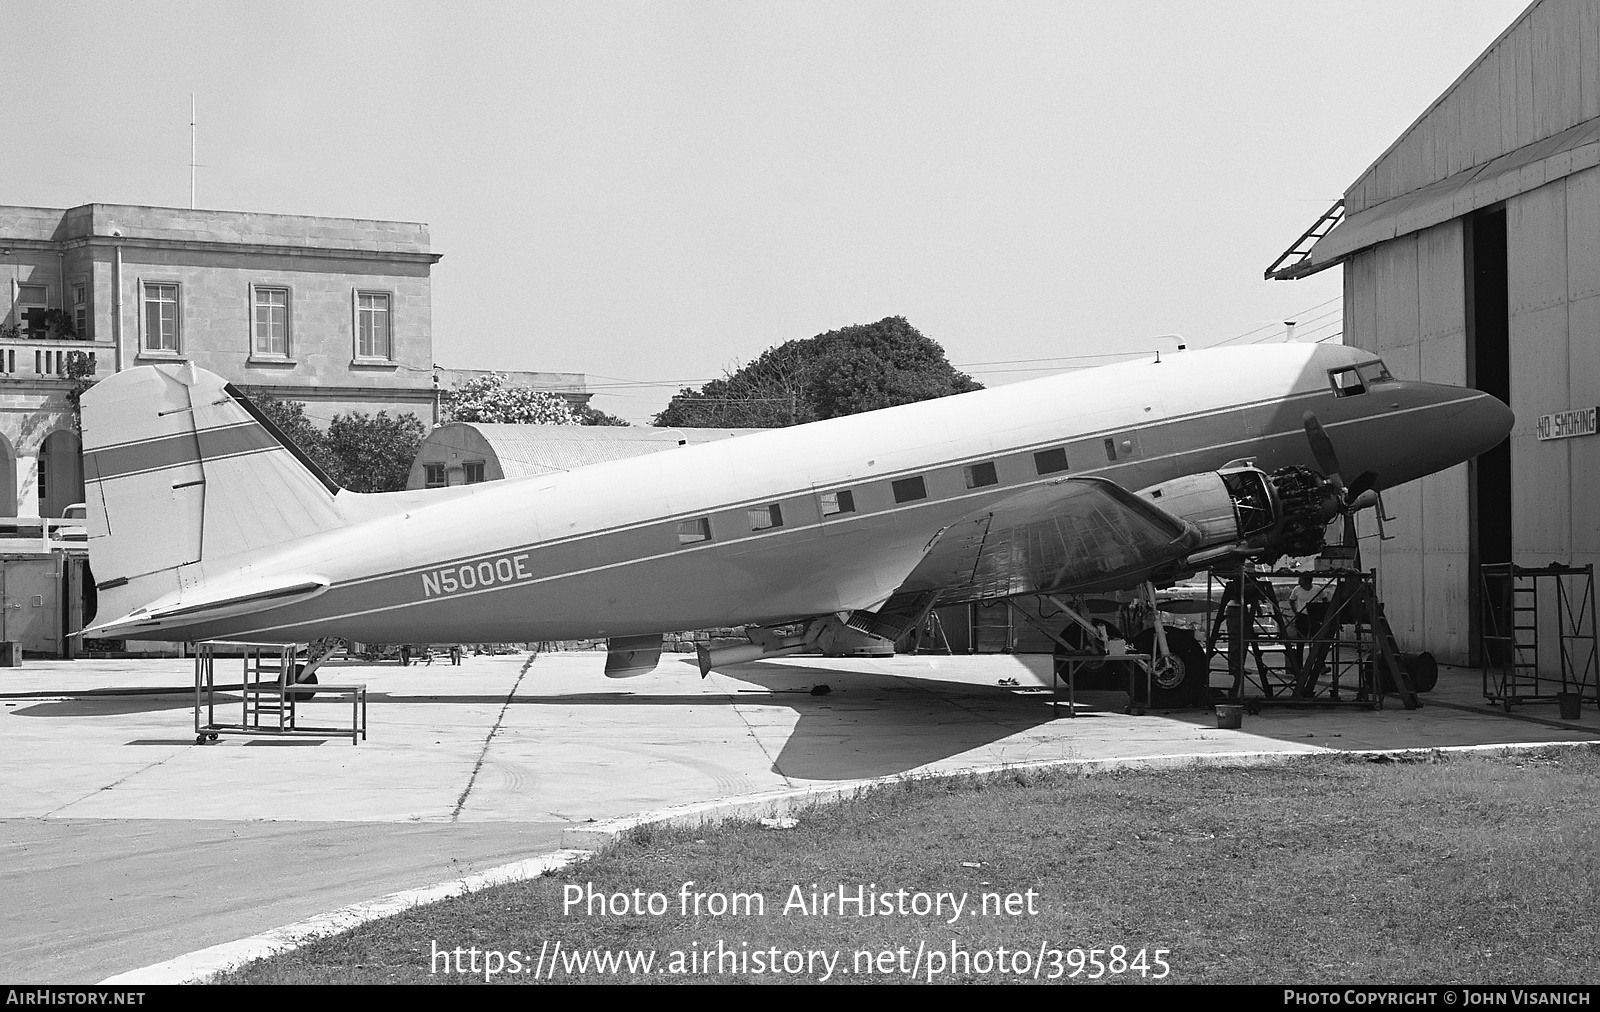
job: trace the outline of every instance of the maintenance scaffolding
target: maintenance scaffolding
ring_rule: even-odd
[[[1353,705],[1382,710],[1386,694],[1396,694],[1407,709],[1420,708],[1418,693],[1433,688],[1438,670],[1430,654],[1401,654],[1376,594],[1376,572],[1339,568],[1305,572],[1286,570],[1262,572],[1245,563],[1235,570],[1211,572],[1207,599],[1217,601],[1206,645],[1207,659],[1222,657],[1233,680],[1223,698],[1254,711],[1267,704],[1305,705]],[[1299,578],[1310,575],[1316,594],[1299,615],[1286,614],[1272,579]],[[1220,580],[1221,595],[1212,596]]]
[[[1593,564],[1577,567],[1554,563],[1545,567],[1525,567],[1512,564],[1486,564],[1481,567],[1481,654],[1484,697],[1508,711],[1515,705],[1539,701],[1562,701],[1563,695],[1600,703],[1597,649]]]
[[[333,644],[301,644],[207,641],[195,645],[195,729],[197,745],[217,741],[222,734],[318,737],[349,737],[353,746],[367,737],[366,685],[362,683],[338,685],[319,682],[314,672],[332,652]],[[318,695],[349,696],[352,717],[348,726],[314,726],[301,723],[299,706]],[[232,691],[233,685],[218,686],[214,675],[218,658],[241,660],[241,720],[235,724],[218,720],[218,708],[233,705],[231,700],[218,700],[218,693]]]

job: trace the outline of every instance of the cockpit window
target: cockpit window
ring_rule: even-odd
[[[1330,370],[1330,381],[1337,396],[1352,396],[1365,393],[1368,387],[1374,384],[1391,381],[1393,378],[1381,360]]]
[[[1352,396],[1365,393],[1365,386],[1358,371],[1358,367],[1353,366],[1330,370],[1330,379],[1334,390],[1337,396]]]
[[[1356,367],[1365,385],[1370,387],[1371,385],[1391,380],[1393,379],[1382,360],[1360,364]]]

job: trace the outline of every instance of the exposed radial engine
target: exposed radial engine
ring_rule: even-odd
[[[1204,537],[1185,562],[1195,568],[1225,556],[1252,556],[1269,563],[1279,557],[1313,555],[1321,550],[1327,525],[1342,512],[1341,486],[1306,467],[1291,466],[1268,473],[1248,463],[1230,464],[1219,470],[1186,475],[1139,491],[1167,511],[1191,523]]]

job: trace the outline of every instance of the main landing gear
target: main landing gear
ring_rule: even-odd
[[[1128,712],[1143,712],[1145,708],[1178,709],[1200,704],[1205,698],[1209,683],[1209,664],[1204,650],[1190,630],[1165,628],[1156,602],[1154,587],[1147,583],[1140,587],[1135,602],[1122,610],[1123,627],[1141,629],[1125,644],[1118,626],[1091,620],[1080,606],[1052,595],[1042,595],[1071,621],[1059,634],[1046,629],[1018,607],[1013,611],[1045,633],[1057,644],[1054,655],[1055,675],[1069,684],[1069,692],[1079,688],[1126,688],[1129,694]]]
[[[1136,652],[1152,654],[1148,681],[1135,675],[1133,703],[1159,709],[1179,709],[1196,705],[1204,699],[1209,680],[1209,664],[1204,650],[1190,630],[1165,629],[1166,650],[1159,649],[1157,628],[1149,628],[1136,635],[1132,642]]]

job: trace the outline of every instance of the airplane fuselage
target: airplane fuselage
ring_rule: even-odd
[[[1249,457],[1265,469],[1315,465],[1302,420],[1313,411],[1335,444],[1348,482],[1360,475],[1380,491],[1461,462],[1499,442],[1509,422],[1506,407],[1476,390],[1382,378],[1352,386],[1352,367],[1378,362],[1372,353],[1341,347],[1287,345],[1176,354],[709,443],[559,473],[407,497],[408,510],[293,541],[240,571],[239,560],[209,557],[198,564],[210,589],[238,580],[311,573],[330,586],[313,600],[191,626],[170,621],[148,635],[166,638],[304,640],[330,635],[370,642],[522,641],[625,636],[744,623],[769,624],[877,606],[903,584],[940,530],[1022,489],[1078,475],[1101,476],[1133,490]]]

